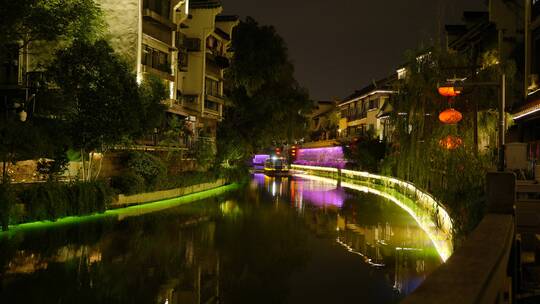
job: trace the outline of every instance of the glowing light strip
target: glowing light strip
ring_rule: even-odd
[[[55,221],[39,221],[10,226],[8,231],[0,232],[0,238],[5,237],[9,237],[18,232],[22,232],[39,229],[45,229],[67,225],[70,225],[116,217],[120,220],[132,216],[138,216],[176,207],[185,204],[212,197],[239,188],[239,184],[228,185],[179,197],[155,202],[123,208],[107,210],[106,212],[93,214],[84,216],[72,216],[59,219]]]
[[[445,213],[442,217],[449,220],[442,223],[443,225],[443,229],[439,229],[429,214],[422,216],[409,207],[404,201],[408,200],[411,205],[416,205],[414,201],[405,195],[400,193],[395,189],[386,189],[383,191],[375,189],[376,185],[369,187],[343,182],[340,184],[344,187],[368,193],[372,193],[376,195],[384,197],[393,202],[411,215],[411,216],[418,224],[421,229],[427,234],[442,260],[446,262],[453,252],[452,237],[452,223],[447,213],[441,207],[439,210],[439,218],[441,218],[441,212]],[[296,174],[303,178],[319,180],[329,182],[335,182],[335,180],[333,179],[310,175],[302,174]],[[440,207],[436,204],[431,206],[419,206],[424,208],[424,211],[429,211],[433,208]],[[342,171],[354,172],[362,175],[377,176],[366,172],[359,172],[347,170]],[[429,195],[425,194],[417,203],[431,197]],[[391,178],[386,179],[398,181],[404,184],[408,184],[408,183]],[[395,192],[393,195],[389,194],[389,190]],[[400,199],[396,198],[401,195]]]
[[[531,109],[527,110],[517,113],[519,115],[513,118],[515,120],[517,120],[524,117],[535,113],[540,111],[540,105],[538,105]]]
[[[373,174],[366,172],[347,170],[341,170],[342,175],[348,178],[355,179],[356,177],[360,177],[366,179],[366,182],[372,182],[369,180],[380,180],[384,182],[386,186],[405,188],[409,193],[411,195],[417,198],[418,202],[426,209],[436,211],[438,215],[438,219],[442,226],[445,232],[451,234],[453,230],[453,225],[452,220],[445,208],[429,194],[420,190],[416,186],[411,183],[400,180],[395,178]],[[313,171],[321,171],[335,173],[339,172],[336,168],[293,165],[291,167],[296,170]]]
[[[537,89],[533,91],[528,93],[527,95],[530,96],[540,91],[540,89]]]

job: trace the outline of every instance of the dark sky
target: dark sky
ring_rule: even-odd
[[[242,19],[247,16],[252,16],[261,24],[274,25],[288,45],[290,56],[295,66],[297,80],[309,90],[312,100],[325,100],[336,97],[342,98],[370,83],[374,79],[380,79],[392,73],[396,67],[404,62],[404,51],[418,47],[424,41],[436,36],[440,24],[459,23],[463,10],[487,10],[483,0],[321,0],[223,0],[224,13],[239,15]]]

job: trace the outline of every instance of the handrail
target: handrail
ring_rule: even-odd
[[[355,182],[366,184],[366,187],[348,184],[348,187],[366,190],[385,197],[391,200],[405,210],[417,221],[419,225],[429,236],[443,261],[446,261],[452,253],[453,249],[452,239],[453,233],[453,224],[452,220],[442,204],[436,200],[429,194],[419,189],[412,184],[395,178],[373,174],[366,172],[347,170],[340,170],[336,168],[328,167],[297,165],[292,165],[293,169],[310,173],[317,175],[331,177],[337,179],[347,178]]]

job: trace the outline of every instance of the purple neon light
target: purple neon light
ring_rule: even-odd
[[[262,154],[256,154],[252,160],[252,164],[255,165],[264,165],[265,161],[269,158],[270,158],[270,155]]]
[[[293,163],[300,165],[317,166],[321,166],[339,168],[344,169],[346,162],[344,155],[343,150],[341,146],[335,147],[314,148],[310,149],[299,149],[297,154],[298,154],[297,160]]]

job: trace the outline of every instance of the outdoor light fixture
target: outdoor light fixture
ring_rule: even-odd
[[[463,140],[459,137],[451,135],[449,135],[439,141],[440,146],[448,150],[454,150],[458,148],[463,144]]]
[[[452,108],[450,108],[445,110],[439,114],[439,119],[442,123],[447,124],[455,124],[461,121],[463,117],[461,113],[461,112],[458,111]]]
[[[463,90],[462,86],[458,85],[457,81],[451,80],[453,81],[447,81],[447,82],[443,84],[438,86],[438,92],[441,96],[448,97],[448,98],[455,97],[461,94]]]

